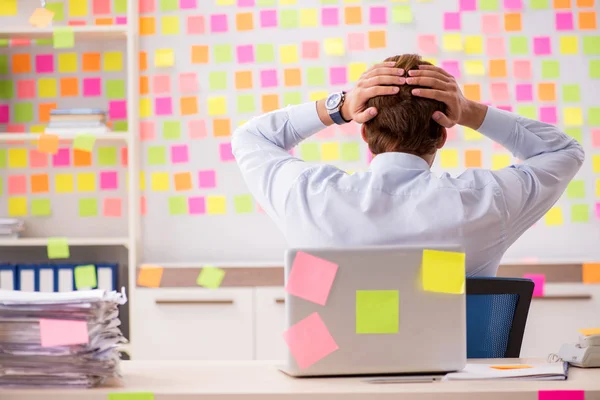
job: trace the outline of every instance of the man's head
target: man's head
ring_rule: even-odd
[[[445,144],[446,136],[446,130],[431,118],[435,111],[446,112],[446,104],[437,101],[411,95],[411,91],[419,86],[399,85],[399,93],[392,95],[377,96],[367,101],[367,107],[375,107],[378,111],[377,116],[363,125],[363,137],[374,155],[386,152],[405,152],[433,160],[432,155]],[[408,71],[418,69],[418,65],[432,65],[422,60],[420,56],[411,54],[389,57],[385,62],[396,62],[395,68],[403,68],[408,78]]]

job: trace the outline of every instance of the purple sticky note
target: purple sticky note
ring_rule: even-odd
[[[215,170],[203,170],[199,172],[198,176],[199,180],[199,188],[215,188],[216,186],[216,175]]]
[[[171,93],[170,76],[168,75],[155,75],[152,80],[153,82],[152,87],[153,85],[153,93],[157,94],[162,93]]]
[[[539,115],[541,121],[547,123],[552,124],[556,124],[557,122],[557,111],[556,107],[552,106],[547,106],[545,107],[540,107]]]
[[[379,24],[387,24],[387,7],[376,6],[372,6],[374,7],[371,7],[369,13],[370,19],[370,23],[374,25]]]
[[[525,101],[532,101],[533,99],[533,88],[531,84],[517,84],[516,87],[516,99],[518,102]]]
[[[354,51],[359,52],[365,50],[366,42],[366,37],[365,33],[361,32],[352,32],[347,35],[348,40],[347,40],[349,51]]]
[[[57,152],[52,157],[52,162],[54,167],[68,167],[70,164],[70,149],[68,148],[59,148]]]
[[[225,14],[215,14],[211,16],[210,20],[211,24],[211,32],[214,33],[227,32],[228,30],[228,26],[227,15]]]
[[[127,118],[127,114],[126,101],[124,100],[118,100],[114,101],[110,101],[109,104],[109,115],[111,119],[125,119]]]
[[[347,68],[345,67],[331,67],[330,70],[330,83],[333,85],[337,85],[346,84],[347,82]]]
[[[539,55],[547,55],[551,54],[551,41],[550,37],[534,37],[534,54]]]
[[[497,34],[501,32],[501,27],[499,15],[495,14],[486,14],[481,17],[481,28],[483,33],[488,35],[491,34]]]
[[[525,274],[524,273],[523,278],[532,280],[534,284],[533,296],[535,297],[539,297],[544,296],[544,292],[545,276],[544,274]]]
[[[510,10],[521,10],[523,9],[523,5],[522,0],[504,0],[504,8]]]
[[[419,52],[423,54],[435,54],[438,52],[438,48],[437,44],[436,35],[420,35],[418,38],[418,44]]]
[[[156,115],[171,115],[172,113],[172,98],[170,97],[159,97],[155,98],[155,111]]]
[[[555,21],[556,29],[559,31],[563,31],[572,30],[574,29],[573,14],[572,12],[558,12],[555,16]]]
[[[237,46],[237,55],[238,63],[254,63],[254,46],[250,44],[251,45],[245,45]]]
[[[322,25],[325,26],[337,26],[339,23],[339,10],[338,8],[326,7],[321,10],[321,15]]]
[[[171,147],[171,159],[172,163],[187,163],[188,161],[188,145],[175,145]]]
[[[87,97],[101,96],[101,78],[83,78],[83,96]]]
[[[278,71],[274,69],[270,69],[268,70],[261,70],[260,73],[261,88],[275,87],[278,85],[277,72]]]
[[[318,59],[319,57],[319,42],[315,41],[306,41],[302,42],[302,58],[305,59]]]
[[[193,93],[198,91],[198,84],[197,77],[196,73],[183,73],[179,75],[179,88],[182,93]]]
[[[36,81],[32,79],[28,79],[26,80],[17,80],[17,97],[20,99],[36,98]]]
[[[457,61],[443,61],[442,64],[442,68],[457,79],[461,79],[460,63]]]
[[[513,65],[514,73],[515,78],[523,80],[530,80],[532,75],[531,62],[527,60],[516,60]]]
[[[0,105],[0,123],[8,123],[9,121],[9,113],[10,115],[9,105]]]
[[[300,369],[308,368],[335,351],[339,348],[327,327],[317,312],[315,312],[294,325],[284,332],[283,337],[291,353]]]
[[[488,37],[486,40],[487,44],[486,49],[487,49],[486,53],[488,57],[504,57],[506,53],[505,48],[505,39],[502,37]]]
[[[585,400],[585,390],[540,390],[538,393],[538,400]]]
[[[155,126],[154,121],[141,121],[140,124],[140,140],[144,141],[147,140],[154,140],[155,138]]]
[[[180,9],[195,9],[197,8],[197,4],[196,0],[180,0]]]
[[[444,30],[460,30],[461,28],[461,14],[458,12],[447,12],[445,13],[444,14]]]
[[[296,254],[285,288],[286,292],[290,294],[303,299],[320,305],[325,306],[332,286],[338,270],[338,265],[329,261],[301,251]]]
[[[188,206],[189,214],[193,214],[197,215],[200,214],[205,214],[205,198],[203,197],[197,196],[199,197],[192,197],[188,198]]]
[[[224,162],[233,161],[235,160],[233,155],[232,152],[231,143],[221,143],[219,147],[220,159],[220,160]]]
[[[472,11],[476,10],[477,2],[476,0],[460,0],[459,5],[459,11]]]
[[[54,58],[53,54],[41,54],[36,56],[36,73],[54,73]]]
[[[254,7],[255,5],[255,0],[238,0],[237,3],[238,7]]]
[[[277,26],[277,11],[275,10],[262,10],[260,13],[260,20],[261,26],[262,28],[275,27]]]
[[[116,190],[118,187],[118,175],[116,171],[102,171],[104,172],[100,172],[100,188],[103,190]]]

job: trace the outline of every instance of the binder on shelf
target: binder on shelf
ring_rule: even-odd
[[[12,264],[4,264],[0,263],[0,290],[16,290],[17,285],[17,281],[16,266]]]
[[[74,276],[74,264],[59,264],[55,266],[56,270],[55,287],[55,291],[60,292],[66,292],[75,291]]]
[[[39,266],[35,264],[17,264],[17,281],[16,290],[31,292],[35,291],[39,291]]]
[[[56,274],[54,265],[47,264],[39,265],[39,283],[38,287],[35,291],[46,292],[53,292],[57,291],[56,286],[57,275]]]
[[[96,264],[98,287],[99,289],[108,290],[117,290],[118,280],[118,264],[100,263]]]

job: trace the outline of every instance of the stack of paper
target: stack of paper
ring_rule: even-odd
[[[568,363],[564,362],[559,362],[555,363],[531,364],[517,364],[513,365],[503,364],[469,364],[461,371],[454,373],[450,373],[445,376],[443,380],[496,380],[500,379],[517,380],[565,380],[568,376]]]
[[[9,291],[0,291],[0,387],[92,387],[100,384],[106,379],[112,377],[120,377],[118,345],[126,342],[119,329],[118,306],[126,302],[125,293],[111,292],[100,290],[54,293]]]
[[[19,234],[24,230],[24,222],[21,220],[10,218],[0,218],[0,239],[5,238],[18,238]]]

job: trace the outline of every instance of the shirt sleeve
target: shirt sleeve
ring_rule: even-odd
[[[232,139],[232,150],[247,186],[255,198],[270,216],[280,218],[284,216],[285,201],[291,188],[300,176],[314,166],[290,155],[289,151],[303,140],[325,128],[317,113],[315,101],[295,106],[291,106],[254,118],[236,130]]]
[[[515,241],[553,206],[565,190],[568,184],[582,166],[584,159],[584,152],[582,146],[555,126],[522,117],[512,113],[489,107],[484,121],[479,131],[486,136],[502,145],[523,162],[491,173],[499,186],[505,205],[501,208],[506,210],[506,243],[508,248]]]

